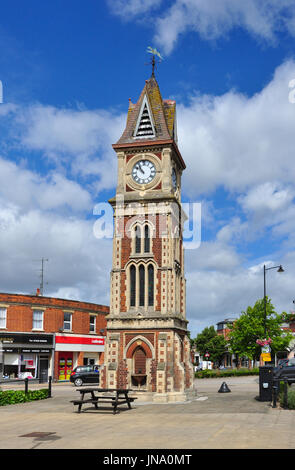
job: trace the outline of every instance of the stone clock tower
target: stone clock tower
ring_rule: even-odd
[[[187,334],[186,305],[182,229],[185,215],[181,209],[181,178],[185,164],[177,146],[176,101],[162,99],[158,84],[153,73],[145,85],[136,105],[129,101],[126,127],[120,139],[113,146],[118,158],[118,176],[116,196],[109,201],[114,210],[114,226],[110,313],[107,317],[107,334],[104,366],[101,375],[101,386],[108,388],[132,388],[142,399],[166,402],[186,399],[193,393],[193,368],[190,355],[190,344]]]

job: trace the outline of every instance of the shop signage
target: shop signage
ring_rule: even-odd
[[[8,348],[4,347],[3,350],[4,353],[39,353],[46,354],[51,352],[51,350],[49,349],[41,348],[43,349],[23,348],[17,348],[19,347],[13,348]]]
[[[15,344],[24,344],[29,345],[32,347],[40,346],[38,347],[47,346],[53,346],[53,335],[39,334],[34,334],[12,333],[14,334],[6,333],[0,333],[0,342],[2,342],[3,346],[7,345],[11,346]]]
[[[60,335],[56,334],[55,339],[55,351],[70,351],[75,352],[79,351],[86,352],[103,352],[104,350],[105,338],[102,336],[93,336],[95,337],[90,336],[66,335]]]
[[[261,355],[261,359],[265,362],[271,362],[271,354],[269,353],[262,353]]]
[[[71,336],[60,336],[56,335],[56,343],[71,344],[95,345],[104,345],[104,337],[93,337]]]

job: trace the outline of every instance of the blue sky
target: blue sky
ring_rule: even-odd
[[[294,143],[295,105],[290,98],[290,81],[295,78],[295,1],[221,0],[87,0],[83,2],[71,0],[45,2],[13,0],[1,7],[0,32],[0,79],[3,85],[3,101],[0,105],[0,218],[1,291],[34,293],[39,284],[39,258],[47,257],[45,294],[108,304],[112,246],[110,240],[98,240],[93,236],[94,206],[114,195],[116,180],[116,157],[111,145],[117,141],[124,127],[129,98],[136,102],[150,72],[148,46],[156,47],[165,58],[155,72],[163,97],[177,100],[179,147],[188,166],[183,176],[183,200],[202,203],[202,242],[200,248],[188,251],[186,258],[187,298],[187,316],[193,337],[205,327],[227,318],[236,316],[263,295],[263,265],[284,264],[285,274],[269,271],[267,289],[278,311],[290,311],[295,293],[294,244],[295,186]]]

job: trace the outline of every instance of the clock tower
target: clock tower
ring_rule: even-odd
[[[125,131],[113,147],[118,157],[118,174],[116,196],[109,201],[114,211],[114,226],[110,313],[107,317],[107,331],[105,361],[101,375],[101,385],[106,388],[130,388],[137,390],[142,399],[166,402],[186,399],[193,391],[193,366],[191,362],[190,343],[187,333],[185,281],[182,231],[185,215],[181,208],[181,179],[185,164],[177,145],[176,104],[174,100],[163,100],[154,73],[147,81],[136,104],[130,100]]]

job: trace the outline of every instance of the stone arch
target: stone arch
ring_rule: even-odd
[[[131,340],[128,344],[125,349],[125,355],[126,359],[131,359],[137,347],[139,346],[143,349],[145,353],[147,358],[154,358],[154,348],[150,342],[145,338],[142,336],[137,336]]]

